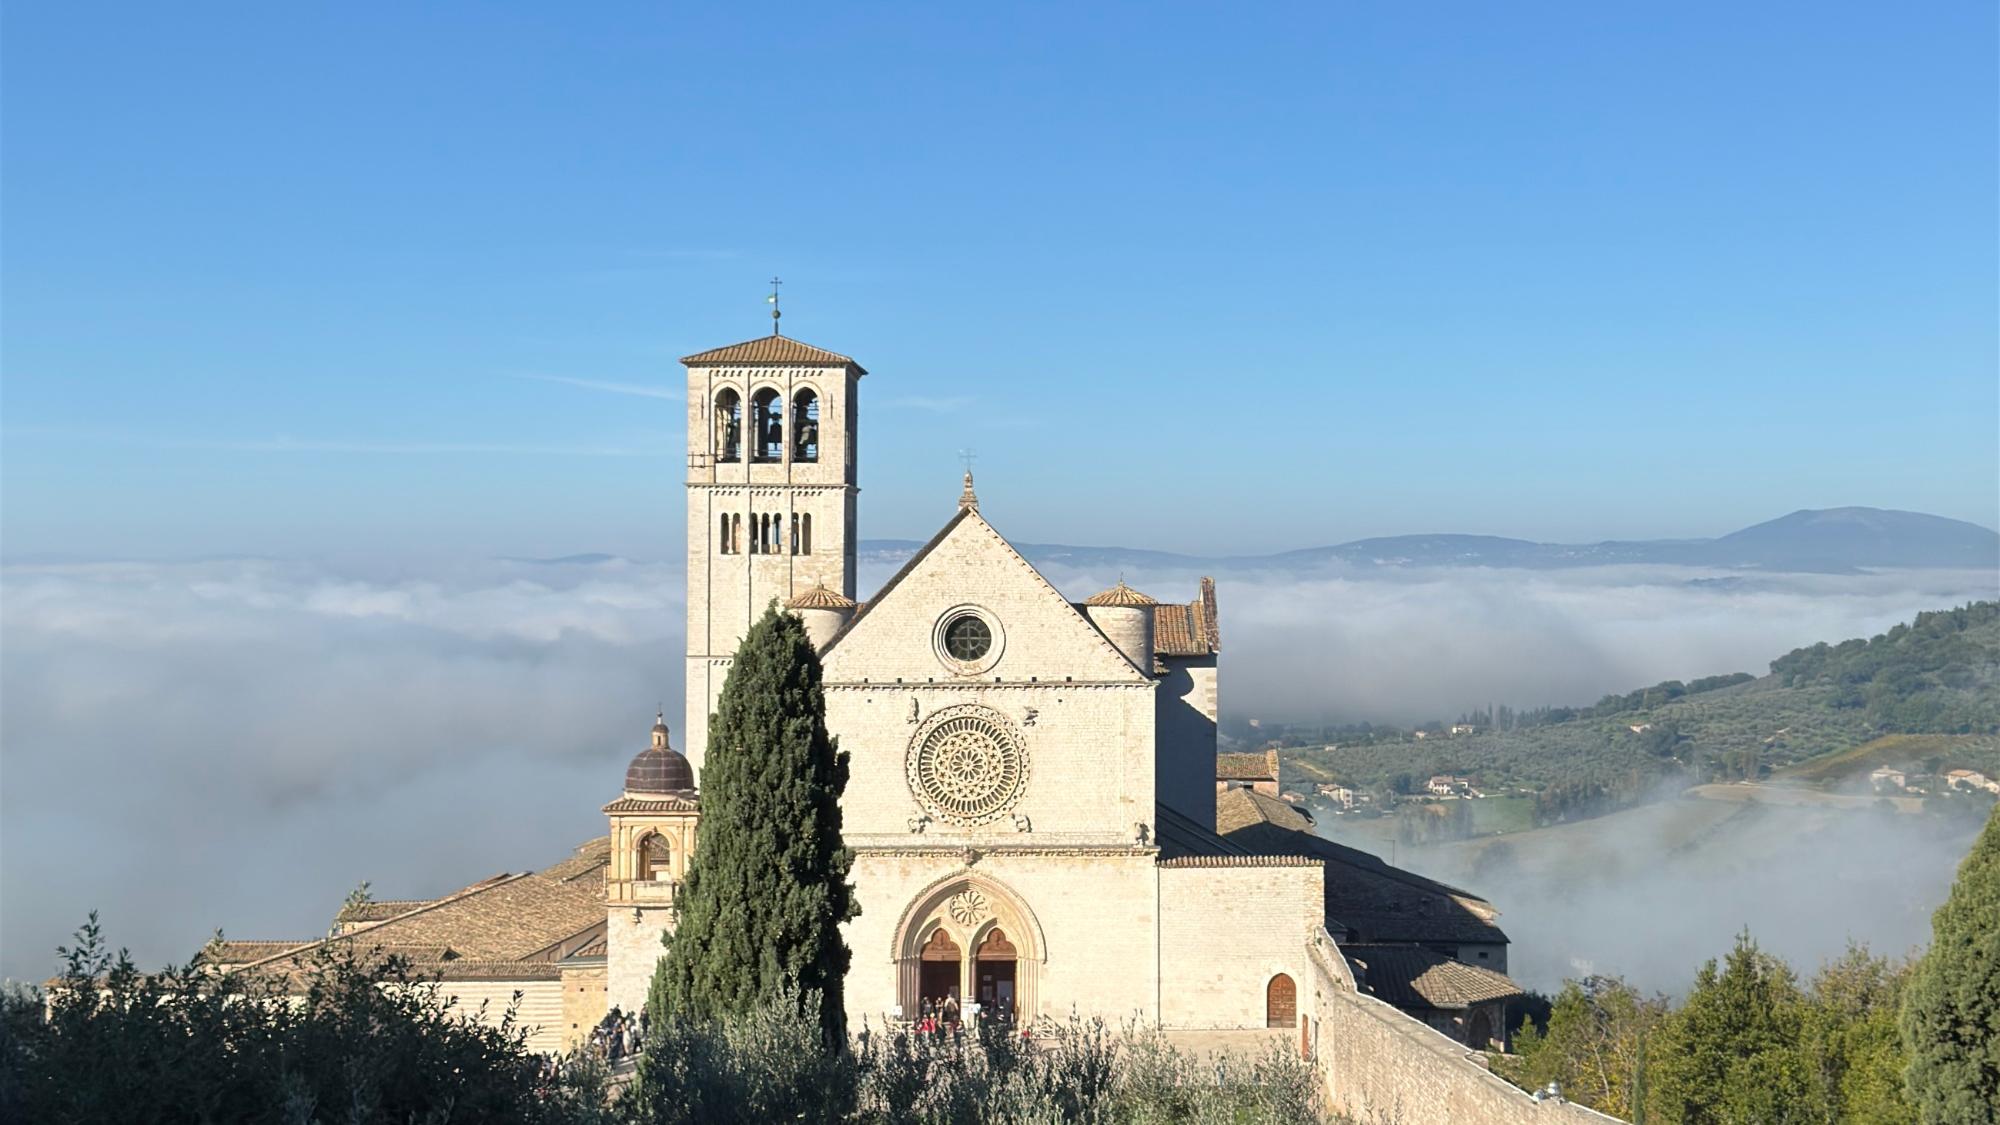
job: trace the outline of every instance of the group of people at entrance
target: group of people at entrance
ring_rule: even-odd
[[[967,1012],[962,1009],[955,993],[948,993],[940,997],[926,998],[922,1001],[914,1029],[921,1033],[941,1035],[961,1031]],[[976,1024],[1010,1028],[1016,1020],[1011,1003],[989,1003],[971,1005],[970,1018]]]

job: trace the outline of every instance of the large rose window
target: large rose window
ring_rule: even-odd
[[[907,756],[908,780],[918,803],[936,819],[969,827],[994,820],[1015,806],[1025,786],[1028,765],[1022,740],[1009,722],[997,712],[975,705],[961,705],[937,711],[920,728]]]

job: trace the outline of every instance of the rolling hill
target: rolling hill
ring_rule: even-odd
[[[1924,763],[1975,768],[2000,776],[2000,601],[1924,614],[1877,637],[1810,646],[1778,657],[1764,677],[1718,676],[1685,684],[1675,680],[1607,698],[1590,707],[1546,709],[1454,738],[1437,735],[1286,752],[1301,780],[1334,779],[1353,786],[1408,791],[1434,774],[1462,774],[1488,792],[1518,789],[1536,793],[1538,822],[1600,812],[1702,781],[1787,777],[1802,783],[1837,786],[1880,764]]]
[[[1545,569],[1631,564],[1658,564],[1757,571],[1848,573],[1877,568],[1931,568],[2000,569],[2000,533],[1971,523],[1920,513],[1860,507],[1799,511],[1713,539],[1607,541],[1591,544],[1553,544],[1489,535],[1441,534],[1367,538],[1337,545],[1250,556],[1200,556],[1161,551],[1054,544],[1019,544],[1031,562],[1088,568],[1219,569],[1308,569],[1334,564],[1368,567],[1479,567]],[[922,544],[912,540],[862,540],[859,550],[883,562],[901,562]]]

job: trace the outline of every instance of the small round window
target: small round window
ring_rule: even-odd
[[[947,625],[944,632],[944,648],[952,659],[967,663],[974,663],[984,658],[991,649],[993,637],[990,628],[982,618],[972,613],[963,613],[952,619]]]

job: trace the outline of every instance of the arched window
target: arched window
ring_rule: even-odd
[[[638,879],[652,881],[670,881],[672,877],[672,848],[665,838],[656,833],[648,833],[641,842],[636,866]]]
[[[730,547],[730,553],[740,553],[742,549],[743,535],[742,517],[739,512],[730,516],[731,526],[729,539]]]
[[[720,553],[725,554],[731,553],[730,531],[731,515],[723,512],[719,517],[718,540],[718,548]]]
[[[810,512],[797,517],[799,528],[797,537],[799,554],[809,555],[813,552],[812,541],[812,518]]]
[[[1297,1001],[1295,984],[1291,977],[1282,973],[1272,977],[1267,986],[1266,1006],[1268,1028],[1291,1028],[1297,1021]]]
[[[818,431],[820,412],[818,396],[810,389],[801,389],[795,395],[793,401],[793,461],[809,463],[816,462],[818,457]]]
[[[752,514],[749,549],[751,554],[762,554],[765,515],[761,514]]]
[[[779,392],[770,388],[764,388],[753,394],[751,415],[753,460],[760,463],[770,463],[782,460],[784,451],[783,422]]]
[[[717,394],[715,402],[713,451],[718,462],[735,462],[740,461],[742,410],[741,398],[734,389],[725,388]]]

